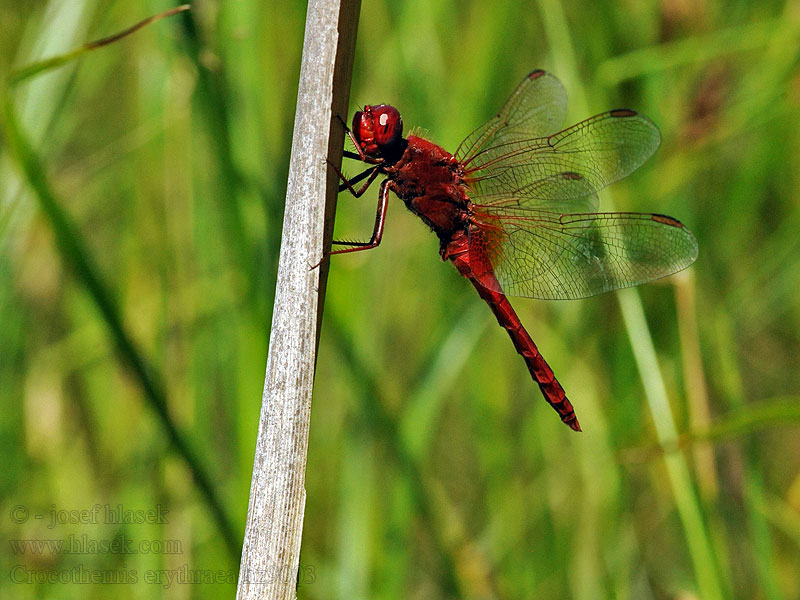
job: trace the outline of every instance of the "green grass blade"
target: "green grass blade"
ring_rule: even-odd
[[[690,433],[687,437],[688,441],[697,440],[703,440],[724,441],[752,434],[758,431],[772,429],[777,426],[796,426],[800,421],[800,396],[786,396],[753,404],[744,405],[728,414],[705,430]]]
[[[649,405],[660,444],[664,447],[674,447],[678,434],[671,411],[665,384],[659,368],[655,350],[638,293],[631,289],[618,292],[619,302]],[[699,589],[702,597],[720,599],[725,598],[718,578],[711,543],[702,515],[702,511],[685,458],[680,452],[667,452],[664,458],[676,504],[684,529],[695,570]]]
[[[151,407],[155,412],[176,452],[185,460],[204,499],[228,547],[231,559],[234,563],[238,562],[240,537],[228,516],[209,475],[189,441],[178,429],[169,414],[165,392],[160,379],[144,357],[124,327],[117,305],[111,293],[100,277],[99,270],[82,242],[76,227],[64,211],[51,188],[43,166],[19,127],[11,100],[7,98],[3,105],[2,129],[7,147],[19,166],[38,201],[53,230],[64,261],[73,269],[78,279],[86,289],[104,320],[124,362],[131,370],[139,382]]]
[[[11,73],[8,84],[12,87],[39,74],[55,69],[69,62],[78,58],[91,51],[111,44],[136,32],[146,26],[154,22],[190,9],[190,5],[184,4],[145,19],[122,31],[110,36],[90,42],[69,52],[28,65]]]
[[[724,596],[714,559],[713,546],[702,517],[702,511],[685,458],[680,453],[669,453],[664,458],[677,508],[683,525],[701,596],[706,599],[721,600]],[[638,292],[634,289],[626,289],[617,293],[623,318],[640,374],[659,439],[660,444],[673,444],[677,438],[677,429],[670,409],[664,380],[657,362],[653,341],[645,318],[644,311]],[[574,46],[561,3],[557,0],[540,0],[540,10],[554,55],[560,57],[565,79],[573,83],[575,87],[567,86],[575,104],[582,113],[586,111],[586,93],[580,82],[578,67],[573,50]]]
[[[795,43],[800,33],[790,19],[779,18],[716,31],[709,34],[690,37],[660,45],[649,46],[613,57],[600,64],[597,70],[597,80],[599,84],[610,87],[617,85],[624,81],[673,68],[681,67],[693,63],[705,63],[729,54],[761,48],[769,44],[778,33],[788,34],[790,41]]]

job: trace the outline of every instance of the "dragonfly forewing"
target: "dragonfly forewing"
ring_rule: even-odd
[[[456,157],[466,162],[482,149],[520,140],[548,136],[562,127],[566,116],[567,93],[560,81],[554,76],[542,70],[534,70],[516,88],[496,116],[477,128],[464,139],[455,153]]]
[[[546,138],[516,141],[486,147],[473,157],[467,169],[465,181],[474,192],[474,201],[481,204],[481,197],[523,188],[531,183],[563,173],[574,173],[583,177],[594,190],[599,190],[630,174],[650,157],[660,144],[660,134],[657,127],[648,118],[633,111],[621,109],[600,114]]]

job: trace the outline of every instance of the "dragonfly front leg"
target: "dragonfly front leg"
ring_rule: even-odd
[[[380,173],[380,165],[376,165],[367,169],[366,170],[350,179],[345,176],[337,166],[330,162],[330,166],[334,169],[342,182],[339,187],[338,191],[341,192],[348,189],[354,197],[360,197],[368,188]],[[352,186],[366,177],[368,177],[367,181],[357,191]]]

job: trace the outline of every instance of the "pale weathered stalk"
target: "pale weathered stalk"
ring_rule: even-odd
[[[310,268],[321,260],[324,246],[329,241],[338,180],[325,160],[340,161],[344,131],[336,115],[346,116],[357,20],[360,0],[311,0],[308,7],[275,299],[266,374],[237,594],[238,599],[290,600],[296,596],[305,499],[305,475],[311,404],[319,326],[327,268]]]

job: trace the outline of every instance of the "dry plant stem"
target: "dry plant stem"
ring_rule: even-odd
[[[336,164],[340,163],[344,132],[334,115],[346,114],[357,21],[360,5],[358,0],[311,0],[308,7],[279,264],[269,352],[237,595],[238,599],[293,599],[296,593],[305,499],[305,473],[313,380],[321,309],[325,285],[326,267],[311,269],[320,259],[329,240],[337,186],[336,175],[328,166],[326,158]]]
[[[15,85],[38,74],[60,66],[77,58],[90,51],[109,45],[134,33],[154,22],[191,9],[190,4],[183,4],[153,16],[149,17],[118,33],[86,44],[67,53],[37,62],[12,73],[10,79],[10,85]]]
[[[693,272],[690,270],[675,277],[675,288],[682,359],[685,376],[685,391],[688,403],[691,431],[707,431],[711,423],[708,391],[702,361],[695,303],[695,288]],[[693,447],[694,466],[697,473],[698,488],[706,502],[714,502],[718,493],[718,485],[714,453],[711,444],[698,441]]]

